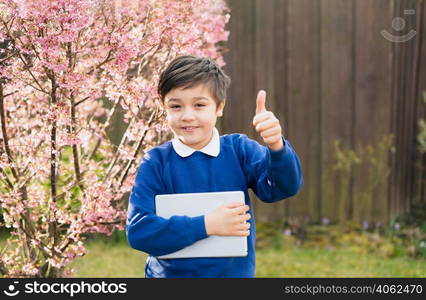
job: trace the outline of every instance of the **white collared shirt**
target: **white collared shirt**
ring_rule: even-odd
[[[172,139],[172,145],[176,153],[182,157],[187,157],[191,155],[196,151],[199,151],[211,156],[216,157],[219,155],[220,151],[220,139],[218,130],[214,127],[213,130],[212,137],[210,141],[206,146],[199,150],[194,149],[188,146],[183,143],[177,138],[176,137]]]

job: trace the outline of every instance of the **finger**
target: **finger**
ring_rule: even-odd
[[[247,214],[241,215],[237,220],[237,224],[247,224],[246,221],[248,221],[251,217],[251,216],[248,212]]]
[[[250,231],[248,230],[239,230],[238,232],[237,230],[235,235],[238,236],[248,236],[250,235]]]
[[[249,210],[251,208],[247,205],[242,205],[242,206],[234,208],[233,207],[233,212],[235,215],[239,215],[243,214]]]
[[[244,206],[244,203],[238,202],[233,202],[223,205],[227,208],[232,208],[230,209],[239,208],[240,206]]]
[[[274,127],[278,127],[279,126],[279,122],[278,120],[274,118],[275,119],[269,119],[265,121],[259,123],[255,126],[255,130],[258,132],[260,132]]]
[[[239,230],[249,230],[251,225],[249,224],[251,223],[246,222],[248,223],[241,223],[236,226],[236,229]]]
[[[281,138],[281,136],[279,135],[275,135],[267,138],[262,139],[265,141],[263,142],[267,144],[268,145],[272,145],[279,142]]]
[[[263,130],[260,134],[263,139],[275,136],[281,136],[281,128],[277,127],[273,127],[266,130]]]
[[[257,95],[256,104],[256,114],[260,113],[264,111],[266,111],[266,104],[265,106],[266,100],[266,93],[264,90],[260,90]]]
[[[255,115],[255,117],[253,119],[253,125],[255,126],[259,123],[273,118],[276,119],[275,115],[270,111],[265,111]]]

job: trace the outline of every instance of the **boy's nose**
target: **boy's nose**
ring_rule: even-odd
[[[191,120],[195,118],[194,113],[191,109],[185,109],[181,117],[182,120]]]

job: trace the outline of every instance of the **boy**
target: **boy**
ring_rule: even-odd
[[[229,79],[212,59],[193,56],[181,56],[172,61],[160,77],[158,92],[166,111],[167,123],[174,135],[174,139],[150,150],[144,157],[140,165],[130,197],[126,230],[129,244],[134,248],[149,254],[145,269],[145,277],[255,277],[255,230],[252,206],[248,192],[249,187],[263,202],[273,202],[295,195],[303,184],[300,162],[296,154],[282,134],[281,126],[274,114],[265,108],[265,91],[260,91],[257,97],[257,106],[253,124],[262,137],[266,147],[242,134],[233,134],[220,136],[215,126],[217,117],[221,117],[225,106],[226,90],[230,83]],[[155,195],[160,194],[212,192],[220,191],[245,191],[245,204],[234,203],[222,206],[204,216],[191,217],[183,216],[174,216],[167,220],[155,215]],[[161,259],[156,258],[179,250],[211,235],[234,236],[248,236],[248,255],[244,257]]]

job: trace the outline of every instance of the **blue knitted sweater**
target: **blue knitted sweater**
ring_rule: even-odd
[[[139,167],[133,188],[130,195],[126,228],[128,243],[135,249],[148,253],[145,271],[145,277],[255,277],[255,240],[256,236],[252,203],[247,189],[251,189],[263,202],[275,202],[295,195],[303,185],[303,178],[299,159],[288,141],[283,138],[284,146],[280,151],[273,151],[242,134],[231,134],[220,136],[220,154],[214,157],[198,151],[187,157],[181,157],[174,150],[170,141],[149,151],[144,157]],[[173,216],[169,220],[155,215],[155,195],[162,194],[185,193],[216,192],[221,191],[244,191],[246,204],[250,206],[251,220],[250,234],[248,238],[248,253],[247,257],[159,259],[156,257],[179,250],[207,237],[204,220],[204,216],[191,217],[183,216]]]

